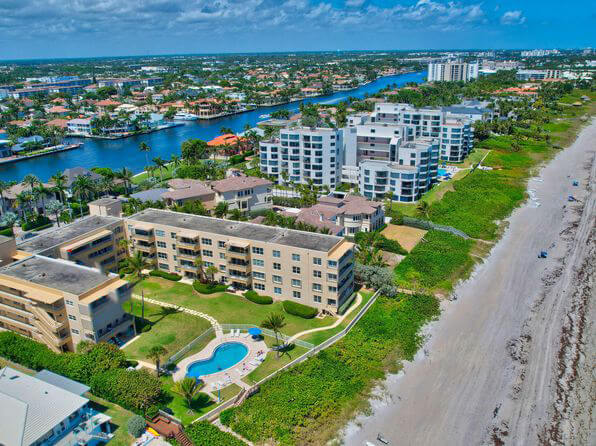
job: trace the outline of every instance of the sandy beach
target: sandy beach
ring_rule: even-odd
[[[593,321],[596,313],[593,287],[596,247],[594,237],[595,195],[592,189],[596,179],[596,121],[583,129],[574,144],[561,152],[527,183],[530,199],[508,218],[508,228],[485,262],[477,267],[470,279],[458,285],[453,294],[454,301],[443,303],[443,312],[439,320],[428,327],[428,340],[413,362],[407,363],[400,374],[389,376],[377,392],[378,398],[371,401],[372,414],[360,416],[346,427],[342,434],[345,445],[383,444],[376,440],[378,432],[393,445],[520,445],[549,444],[581,445],[596,444],[592,415],[596,391],[596,381],[592,375],[596,346]],[[548,259],[537,258],[541,250],[548,250]],[[567,202],[570,193],[580,201]],[[573,179],[579,180],[579,187],[572,186]]]

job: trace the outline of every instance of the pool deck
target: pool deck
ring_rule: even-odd
[[[213,392],[234,383],[243,388],[247,388],[247,384],[242,381],[242,378],[258,367],[250,363],[253,361],[258,362],[257,358],[259,352],[263,352],[263,358],[269,350],[266,344],[263,340],[256,341],[244,331],[239,337],[231,336],[231,333],[227,333],[214,339],[201,351],[180,361],[172,376],[174,381],[180,381],[185,377],[188,366],[194,362],[211,358],[216,348],[223,343],[230,342],[236,342],[245,345],[248,349],[248,353],[244,359],[237,364],[223,371],[203,376],[201,378],[205,383],[205,390],[209,392]]]

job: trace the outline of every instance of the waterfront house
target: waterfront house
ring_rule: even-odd
[[[32,195],[31,197],[31,201],[24,203],[20,203],[17,197],[24,192],[30,193],[31,189],[29,185],[25,185],[21,183],[17,183],[3,192],[0,207],[2,213],[9,211],[21,215],[26,211],[33,210],[44,213],[44,204],[49,200],[57,198],[54,192],[49,191],[41,197],[41,196],[36,197]],[[51,189],[52,185],[48,183],[43,183],[43,186],[47,189]]]
[[[225,179],[211,182],[210,186],[215,193],[215,204],[224,201],[229,204],[229,210],[238,209],[242,211],[249,211],[266,209],[270,209],[272,205],[272,182],[264,178],[241,176],[232,176]]]
[[[82,396],[88,391],[89,387],[44,369],[33,377],[9,367],[5,367],[0,370],[0,444],[8,446],[40,446],[61,445],[94,446],[107,443],[114,436],[111,432],[110,417],[94,409],[87,398]]]
[[[215,199],[215,192],[206,184],[198,180],[192,179],[173,179],[168,182],[169,190],[161,194],[161,199],[170,207],[176,205],[182,205],[187,202],[199,201],[208,209],[213,208]]]
[[[67,128],[68,132],[74,135],[81,135],[86,136],[91,135],[92,131],[94,127],[91,122],[91,118],[75,118],[67,122]]]

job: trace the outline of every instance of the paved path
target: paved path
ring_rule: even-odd
[[[322,327],[306,330],[298,333],[289,338],[286,342],[288,344],[292,343],[297,339],[305,335],[310,334],[316,332],[329,330],[334,328],[341,324],[347,316],[353,312],[362,302],[362,297],[359,292],[357,295],[356,301],[344,315],[337,319],[335,323],[329,326]]]
[[[200,312],[192,309],[169,303],[145,297],[144,299],[146,302],[168,308],[174,308],[191,315],[203,318],[210,322],[215,331],[216,337],[220,337],[223,336],[223,331],[221,326],[217,320],[211,316],[205,313]],[[133,298],[140,300],[143,298],[139,295],[133,294]]]

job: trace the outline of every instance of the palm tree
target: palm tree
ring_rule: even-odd
[[[75,179],[72,184],[73,195],[78,199],[80,206],[80,215],[82,219],[83,215],[83,206],[82,201],[87,198],[93,193],[94,189],[94,185],[92,180],[88,177],[83,175],[78,175]]]
[[[149,146],[144,142],[142,142],[139,147],[139,149],[141,152],[145,152],[146,158],[146,164],[148,165],[149,163],[148,154],[151,150],[151,147]]]
[[[416,208],[419,214],[423,216],[427,219],[428,219],[429,215],[429,203],[423,200],[420,200],[417,205]]]
[[[116,174],[118,178],[123,180],[125,188],[125,189],[127,196],[130,192],[130,185],[132,181],[133,174],[130,170],[125,167],[120,170],[121,171],[116,172]]]
[[[195,267],[196,265],[199,275],[199,280],[202,282],[206,281],[205,280],[205,272],[203,266],[204,266],[204,262],[201,257],[200,255],[195,258],[194,262],[193,262]]]
[[[4,192],[6,191],[16,184],[15,182],[11,182],[1,181],[0,179],[0,213],[4,213],[4,199],[5,201]]]
[[[203,382],[190,377],[186,377],[179,381],[174,384],[174,391],[183,397],[187,405],[189,412],[192,412],[192,402],[196,394],[197,394],[204,384]]]
[[[67,178],[63,173],[59,172],[50,178],[50,181],[53,185],[53,190],[58,196],[60,201],[64,203],[66,200],[66,189],[67,191],[66,182]]]
[[[47,188],[44,184],[40,182],[37,186],[34,187],[34,195],[37,199],[41,199],[42,207],[45,211],[45,199],[47,195],[51,192],[51,189]]]
[[[21,217],[26,219],[26,213],[27,209],[30,205],[33,199],[33,197],[31,193],[24,191],[16,195],[16,198],[13,203],[13,207],[18,210],[21,210]]]
[[[172,175],[173,177],[176,170],[179,166],[181,164],[181,160],[179,156],[175,155],[171,155],[170,162],[172,166]]]
[[[132,275],[136,275],[139,280],[142,280],[143,276],[143,270],[147,269],[150,265],[143,256],[140,251],[136,251],[132,257],[128,258],[128,266],[132,271]]]
[[[128,256],[129,250],[129,246],[130,242],[125,238],[122,238],[118,243],[119,248],[125,249]]]
[[[30,186],[31,193],[33,190],[36,185],[40,184],[40,180],[36,176],[32,174],[27,174],[23,179],[21,183],[21,184]]]
[[[229,203],[225,201],[220,201],[215,208],[214,212],[216,217],[221,218],[226,218],[224,217],[228,214],[229,208]]]
[[[230,216],[229,216],[231,220],[235,220],[238,221],[242,220],[243,216],[242,212],[238,209],[236,208],[231,211]]]
[[[285,316],[281,313],[271,313],[261,324],[262,327],[268,329],[273,330],[275,335],[277,344],[279,345],[279,340],[278,335],[280,331],[286,324],[285,320]]]
[[[212,265],[206,268],[205,274],[209,277],[211,282],[215,282],[215,274],[219,273],[218,272],[218,268],[216,266]]]
[[[160,172],[160,176],[162,183],[163,181],[163,174],[162,170],[166,165],[166,161],[164,160],[160,157],[156,157],[152,159],[153,162],[159,170]]]
[[[160,375],[160,365],[161,357],[165,355],[167,351],[164,347],[160,345],[156,345],[156,346],[151,347],[147,354],[148,358],[152,359],[156,365],[157,377],[161,376]]]

